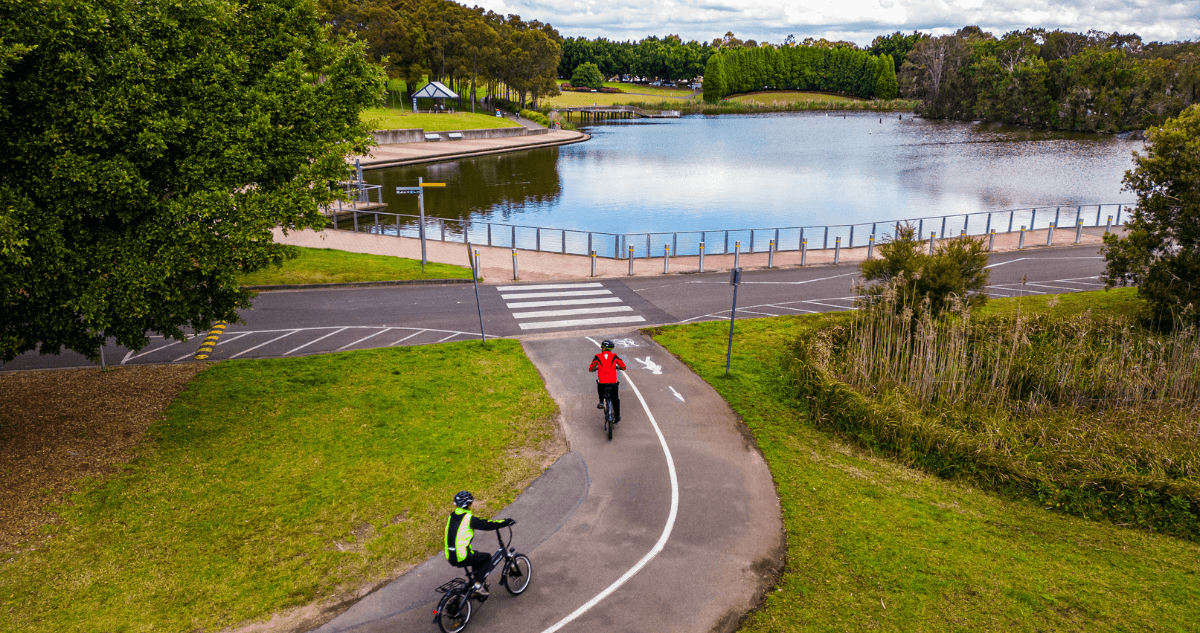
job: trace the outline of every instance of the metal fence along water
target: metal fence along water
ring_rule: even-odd
[[[889,239],[898,227],[906,223],[915,227],[921,239],[998,234],[1046,229],[1052,226],[1058,230],[1077,231],[1080,227],[1119,226],[1127,219],[1133,205],[1108,203],[1102,204],[1040,207],[854,224],[642,233],[612,233],[488,222],[471,219],[424,218],[426,239],[535,251],[597,256],[615,259],[699,255],[702,243],[704,253],[710,255],[733,253],[738,244],[742,252],[768,252],[774,244],[774,251],[819,250],[864,247]],[[331,228],[399,237],[420,237],[420,217],[383,212],[343,209],[331,212]]]

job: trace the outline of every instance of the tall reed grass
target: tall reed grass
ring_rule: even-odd
[[[1108,518],[1120,524],[1138,524],[1200,541],[1200,337],[1192,327],[1165,334],[1149,333],[1128,320],[1084,313],[1070,318],[1020,313],[980,317],[957,298],[937,318],[925,303],[910,307],[900,302],[899,281],[862,303],[858,311],[796,343],[794,372],[799,391],[825,419],[868,444],[944,476],[965,476],[991,487],[1014,491],[1078,515]]]

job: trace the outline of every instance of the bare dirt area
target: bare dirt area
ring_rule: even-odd
[[[145,432],[195,375],[207,367],[207,363],[123,367],[102,372],[99,368],[0,374],[0,552],[17,550],[37,536],[39,528],[58,519],[47,508],[65,500],[79,478],[103,476],[114,471],[114,465],[130,461]]]

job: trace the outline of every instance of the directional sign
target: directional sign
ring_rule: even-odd
[[[398,194],[420,194],[422,190],[418,187],[397,187],[396,192]]]

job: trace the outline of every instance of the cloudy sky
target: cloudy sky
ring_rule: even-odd
[[[1140,34],[1145,42],[1200,39],[1200,0],[994,0],[491,0],[458,0],[469,6],[475,4],[494,11],[549,22],[565,37],[581,36],[639,40],[647,35],[679,34],[684,40],[710,41],[731,30],[740,38],[779,43],[790,33],[799,41],[807,37],[850,40],[865,46],[877,35],[912,30],[942,34],[952,32],[965,25],[977,25],[997,35],[1030,27],[1059,28],[1081,33],[1090,29]]]

